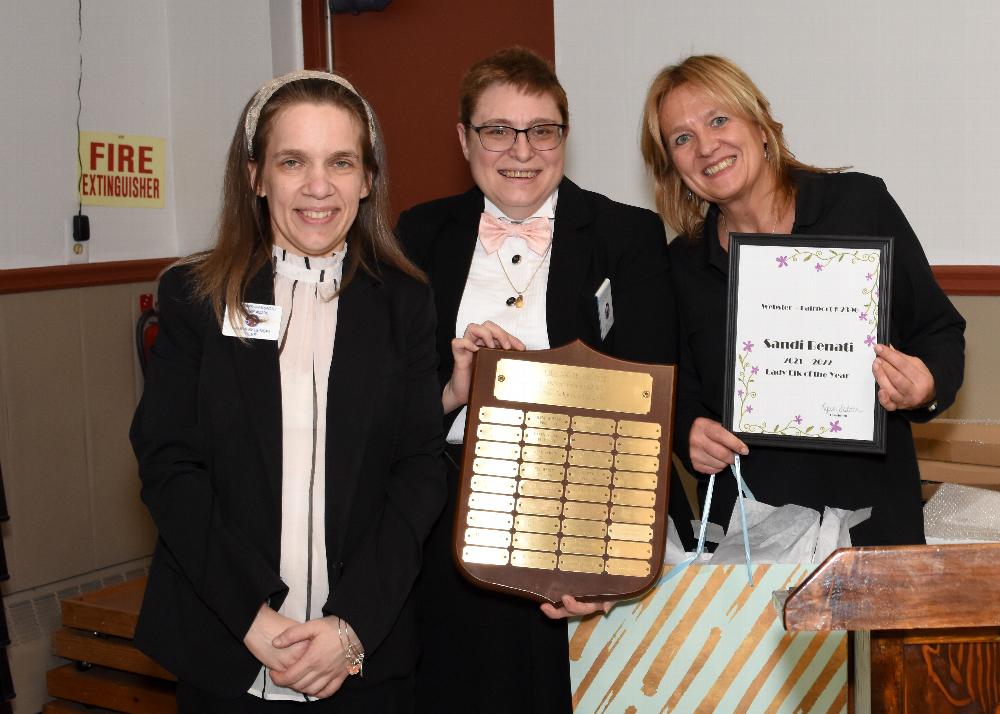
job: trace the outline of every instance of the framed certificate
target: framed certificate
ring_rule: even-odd
[[[885,412],[877,400],[877,387],[872,371],[875,343],[888,343],[892,238],[769,235],[735,233],[730,235],[728,311],[724,425],[745,442],[789,447],[831,449],[885,453]]]

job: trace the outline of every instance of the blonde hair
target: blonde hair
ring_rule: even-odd
[[[822,169],[799,162],[789,149],[783,135],[783,125],[772,116],[769,102],[745,72],[729,59],[712,55],[689,56],[678,64],[665,67],[654,78],[647,93],[643,113],[641,136],[641,150],[644,161],[655,182],[655,200],[658,212],[667,224],[679,234],[694,238],[700,234],[709,203],[689,191],[671,160],[665,144],[659,115],[663,103],[671,91],[683,85],[691,85],[704,91],[723,108],[745,118],[761,128],[765,136],[766,160],[776,180],[776,202],[786,202],[794,197],[794,184],[791,173],[794,169],[822,173],[839,169]]]

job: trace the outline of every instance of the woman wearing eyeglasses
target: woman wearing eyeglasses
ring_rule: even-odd
[[[402,214],[397,230],[411,258],[429,275],[434,289],[438,320],[439,375],[448,436],[449,504],[428,541],[418,591],[423,655],[417,672],[418,712],[558,713],[571,711],[566,615],[590,613],[609,604],[581,603],[566,595],[558,608],[484,590],[465,582],[454,565],[451,546],[472,356],[481,346],[534,350],[560,346],[579,338],[596,349],[618,358],[657,363],[676,363],[676,322],[663,223],[650,211],[623,205],[581,188],[564,176],[565,140],[569,132],[567,97],[549,63],[522,47],[500,51],[472,66],[461,81],[458,138],[476,185],[465,193],[420,205]],[[603,337],[595,294],[608,279],[613,303],[613,324]],[[670,508],[676,524],[690,535],[690,511],[680,486],[671,489]]]

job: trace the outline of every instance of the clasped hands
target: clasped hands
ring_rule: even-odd
[[[877,396],[879,402],[888,412],[921,408],[932,402],[935,396],[934,378],[924,362],[920,358],[901,352],[890,345],[876,344],[875,348],[876,356],[872,364],[872,371],[878,387]],[[733,464],[737,454],[745,456],[750,452],[746,445],[718,422],[704,417],[698,417],[693,423],[689,436],[689,453],[694,469],[701,474],[714,474]]]
[[[264,603],[244,639],[244,643],[253,655],[270,670],[270,675],[275,684],[318,698],[329,698],[339,689],[348,675],[347,662],[338,627],[338,618],[330,616],[301,623],[280,614]],[[348,623],[344,622],[343,628],[347,636],[357,642],[356,636]]]

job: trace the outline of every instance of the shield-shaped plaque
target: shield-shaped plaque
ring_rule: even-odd
[[[577,341],[558,349],[524,352],[483,349],[477,353],[467,418],[454,543],[455,556],[461,571],[477,585],[555,604],[564,593],[582,600],[621,599],[639,594],[655,582],[662,564],[666,530],[675,381],[675,366],[651,365],[610,358]]]

